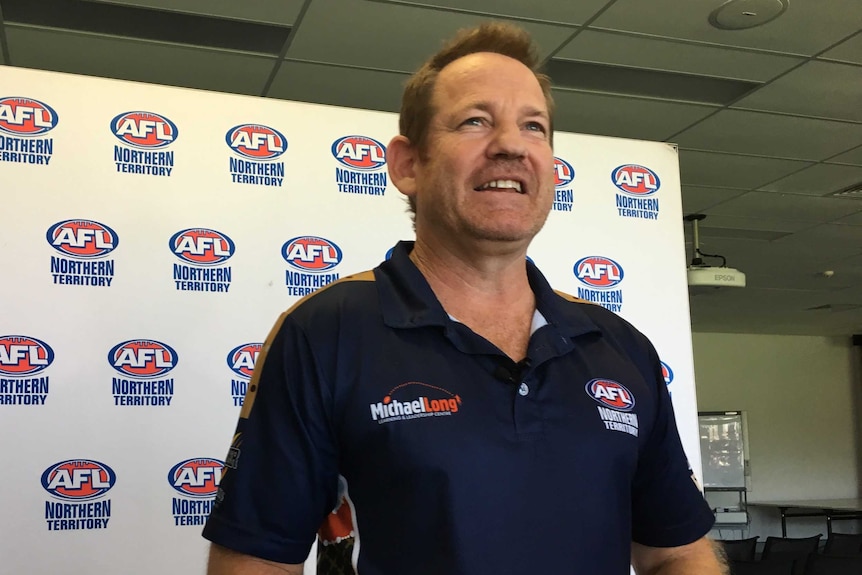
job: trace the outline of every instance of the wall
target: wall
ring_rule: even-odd
[[[859,497],[859,440],[858,395],[861,382],[855,364],[857,351],[847,338],[738,334],[694,333],[693,342],[699,411],[742,410],[747,411],[750,469],[749,500],[769,501],[807,499],[838,499]],[[750,535],[781,535],[778,512],[754,509]],[[788,537],[798,537],[826,532],[825,519],[796,519],[788,522]],[[850,531],[859,529],[855,522],[836,523],[836,530]]]

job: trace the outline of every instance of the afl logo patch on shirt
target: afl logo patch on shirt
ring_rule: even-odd
[[[597,408],[601,420],[608,430],[624,432],[637,438],[639,429],[637,414],[631,412],[635,405],[635,398],[628,388],[616,381],[602,378],[596,378],[588,382],[585,387],[585,392],[599,404]]]

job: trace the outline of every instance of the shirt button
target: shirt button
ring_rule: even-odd
[[[523,382],[520,385],[520,386],[518,391],[521,396],[527,396],[529,392],[529,388],[527,384]]]

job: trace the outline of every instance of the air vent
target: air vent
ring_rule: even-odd
[[[560,59],[552,59],[547,63],[545,71],[551,78],[555,88],[576,90],[681,101],[725,105],[730,104],[749,92],[759,87],[759,83],[690,74],[652,70],[622,66],[592,63]]]
[[[138,39],[273,55],[279,54],[287,39],[290,31],[289,27],[231,20],[213,17],[79,0],[0,0],[4,22],[9,26],[19,25],[99,34]]]

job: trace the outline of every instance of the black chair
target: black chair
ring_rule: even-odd
[[[817,554],[812,554],[809,558],[803,575],[858,575],[862,574],[862,555],[842,557]]]
[[[815,536],[804,538],[799,538],[767,537],[761,557],[761,561],[769,561],[776,560],[785,561],[790,560],[795,561],[793,571],[793,575],[803,575],[808,556],[817,552],[818,546],[822,535],[819,534]]]
[[[754,561],[756,553],[756,545],[759,537],[752,537],[752,538],[733,540],[718,540],[717,542],[721,544],[728,559],[732,561]]]
[[[795,561],[791,560],[773,560],[769,561],[729,561],[730,575],[792,575]]]
[[[823,555],[842,556],[858,555],[862,554],[862,534],[854,534],[832,533],[827,540],[823,551]]]

